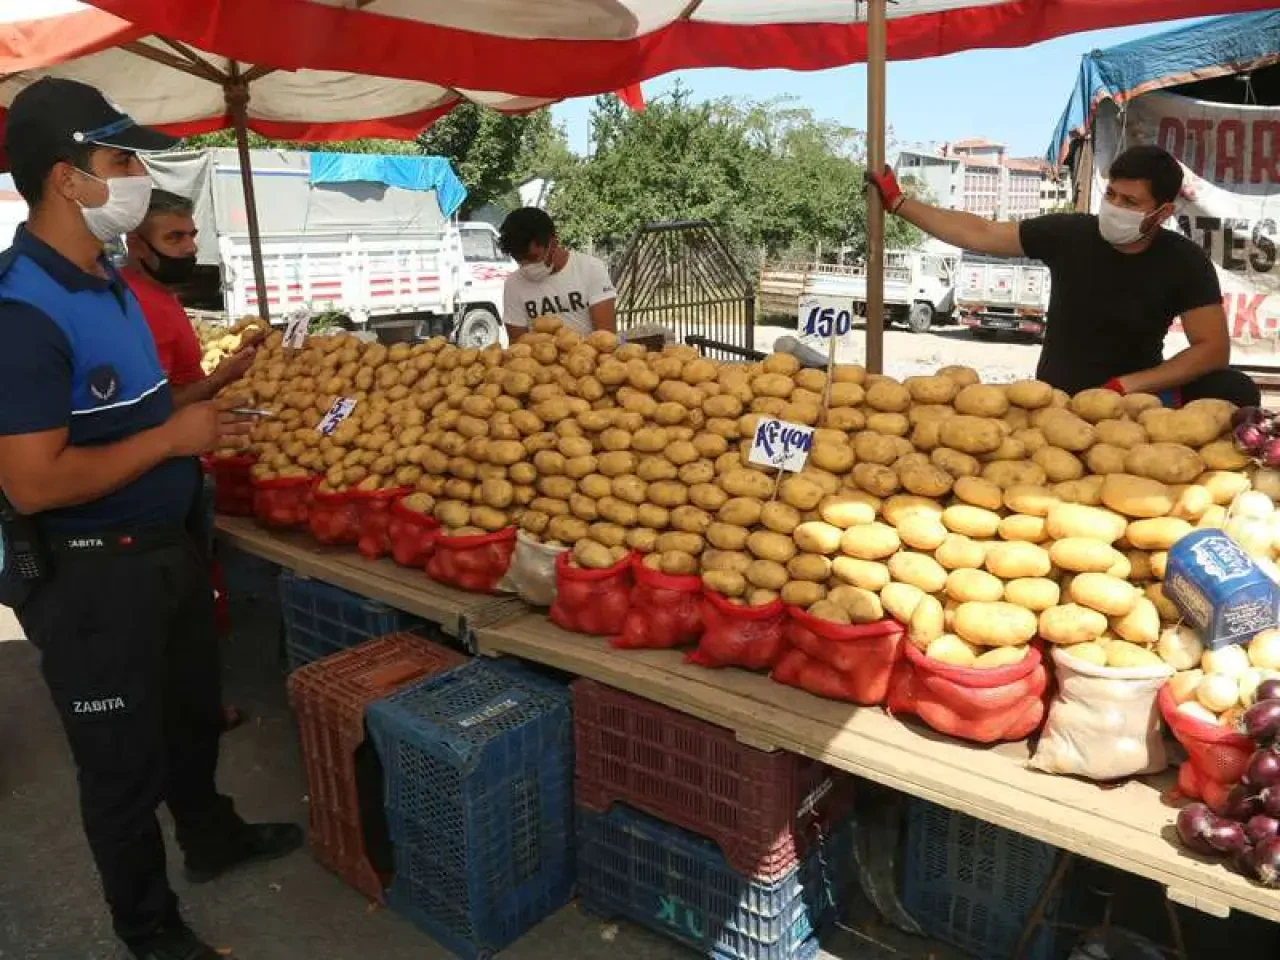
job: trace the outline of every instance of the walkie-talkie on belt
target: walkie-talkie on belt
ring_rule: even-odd
[[[34,518],[18,513],[4,494],[0,493],[0,576],[8,580],[29,583],[43,579],[49,572],[48,554],[37,522]]]

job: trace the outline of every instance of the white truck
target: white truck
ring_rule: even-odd
[[[1001,258],[964,252],[960,260],[956,299],[961,324],[969,328],[974,338],[993,339],[1002,333],[1013,333],[1039,340],[1044,336],[1050,294],[1050,275],[1048,267],[1041,262],[1026,258]]]
[[[460,223],[440,206],[442,190],[453,207],[461,187],[451,169],[441,170],[439,158],[394,157],[394,169],[413,173],[419,161],[444,178],[434,189],[427,178],[412,188],[370,179],[320,180],[313,176],[311,154],[299,151],[255,150],[251,154],[268,304],[273,321],[279,323],[299,308],[347,315],[355,326],[404,335],[448,335],[469,346],[482,346],[506,338],[501,316],[503,281],[517,266],[498,249],[496,229],[488,223]],[[257,313],[260,295],[254,276],[238,154],[228,148],[147,158],[157,186],[193,199],[200,233],[197,280],[193,287],[195,306],[221,306],[231,317]],[[358,169],[378,169],[361,156]]]
[[[948,253],[925,250],[893,250],[885,252],[884,301],[888,321],[905,323],[915,333],[927,332],[934,323],[947,323],[953,313],[955,256]],[[852,302],[855,314],[866,315],[866,270],[865,265],[815,264],[784,264],[768,270],[762,280],[762,295],[771,287],[795,289],[799,301],[846,310]]]

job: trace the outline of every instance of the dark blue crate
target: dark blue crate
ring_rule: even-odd
[[[903,903],[928,935],[985,960],[1003,960],[1011,955],[1025,924],[1057,864],[1058,850],[1051,845],[917,798],[908,799],[906,851],[903,879]],[[1051,960],[1058,955],[1056,935],[1051,922],[1062,913],[1068,884],[1062,884],[1024,956],[1026,960]]]
[[[423,621],[406,613],[323,582],[300,576],[282,568],[279,578],[280,603],[285,632],[285,647],[290,671],[336,652],[353,647],[367,640],[400,632],[420,632]]]
[[[385,770],[385,803],[395,855],[395,875],[388,896],[389,904],[458,955],[469,958],[490,956],[569,901],[574,879],[572,812],[573,743],[570,698],[567,688],[527,671],[475,661],[370,705],[367,723]]]
[[[841,894],[851,877],[853,832],[852,821],[847,819],[814,844],[809,854],[790,872],[773,881],[753,880],[731,869],[716,843],[618,803],[603,815],[581,807],[577,808],[578,894],[585,908],[604,917],[625,917],[697,949],[703,956],[726,960],[806,960],[818,954],[818,936],[828,920],[834,919]]]

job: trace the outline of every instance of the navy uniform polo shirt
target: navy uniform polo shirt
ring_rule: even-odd
[[[21,226],[10,249],[0,255],[0,436],[22,435],[66,428],[72,446],[92,446],[116,442],[164,423],[173,413],[173,398],[140,306],[113,267],[107,266],[107,279],[86,273]],[[46,530],[57,535],[121,531],[184,522],[193,505],[199,479],[199,465],[193,457],[167,460],[126,486],[90,503],[47,511],[39,516]]]

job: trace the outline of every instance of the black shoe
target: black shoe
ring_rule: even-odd
[[[243,864],[273,860],[286,856],[299,848],[304,840],[304,833],[298,825],[289,823],[267,823],[263,824],[244,824],[218,846],[211,845],[199,855],[187,854],[185,872],[187,880],[194,884],[207,883],[230,870]]]
[[[177,924],[168,927],[148,937],[130,943],[129,948],[133,957],[137,960],[226,960],[225,955],[221,955],[213,948],[199,939],[192,931],[183,924]]]

